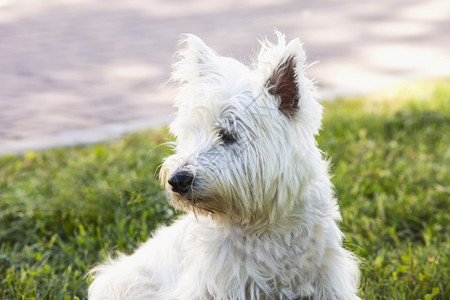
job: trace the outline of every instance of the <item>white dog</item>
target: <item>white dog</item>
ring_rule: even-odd
[[[321,125],[322,107],[313,97],[313,84],[305,76],[305,55],[298,38],[286,44],[284,36],[276,31],[278,39],[277,45],[264,41],[254,66],[248,67],[233,59],[219,56],[196,36],[184,35],[182,42],[183,48],[179,53],[180,60],[174,66],[173,79],[181,84],[177,99],[178,115],[169,128],[176,138],[174,154],[166,159],[161,170],[161,181],[165,185],[173,205],[188,212],[169,227],[161,228],[131,256],[123,255],[92,270],[94,280],[89,290],[89,299],[357,299],[359,273],[356,258],[341,246],[343,235],[336,224],[340,217],[328,171],[328,165],[317,146],[315,139]]]

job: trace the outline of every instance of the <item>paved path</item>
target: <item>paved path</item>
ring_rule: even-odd
[[[0,0],[0,155],[7,153],[19,153],[29,149],[36,150],[63,145],[83,144],[116,137],[125,132],[161,125],[170,121],[174,86],[161,86],[168,79],[173,55],[179,35],[184,32],[196,33],[221,54],[233,56],[247,62],[258,49],[256,38],[267,36],[272,37],[273,27],[285,32],[288,38],[300,37],[304,44],[310,61],[321,61],[310,69],[310,74],[316,78],[325,98],[341,94],[365,92],[400,79],[417,78],[450,74],[450,1],[426,0],[330,1],[260,0],[243,1],[175,0],[57,0]]]

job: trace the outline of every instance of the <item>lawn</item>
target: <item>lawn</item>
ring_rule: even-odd
[[[332,160],[333,180],[343,216],[342,227],[347,236],[346,245],[361,258],[361,297],[365,299],[450,299],[450,246],[449,242],[450,228],[450,80],[445,79],[419,83],[413,82],[359,99],[342,99],[325,103],[324,127],[318,140],[320,146]],[[169,149],[161,144],[170,140],[166,130],[162,129],[128,135],[122,139],[91,146],[57,149],[0,158],[0,299],[85,299],[88,283],[87,272],[95,263],[105,259],[112,250],[129,253],[149,237],[159,224],[168,224],[178,215],[168,204],[158,183],[157,174],[162,158],[170,153]]]

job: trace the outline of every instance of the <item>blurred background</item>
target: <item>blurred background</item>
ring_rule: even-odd
[[[329,1],[259,0],[244,1],[230,0],[218,1],[196,0],[0,0],[0,155],[67,145],[90,143],[119,136],[123,133],[166,124],[170,121],[175,88],[172,84],[163,86],[168,79],[179,36],[185,32],[196,34],[220,54],[234,57],[247,64],[258,51],[258,40],[267,37],[274,41],[273,28],[283,31],[289,40],[298,36],[304,44],[309,63],[319,61],[307,71],[318,83],[321,99],[332,99],[339,96],[366,93],[401,80],[450,75],[450,1],[428,0]]]

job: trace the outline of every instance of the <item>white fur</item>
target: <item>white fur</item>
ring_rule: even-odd
[[[161,228],[131,256],[121,256],[93,269],[94,280],[89,290],[89,299],[302,299],[358,299],[357,294],[359,275],[356,258],[342,247],[342,234],[335,223],[341,219],[333,193],[327,163],[323,158],[314,138],[320,128],[322,108],[313,98],[313,85],[304,75],[305,56],[301,44],[297,39],[286,44],[284,36],[277,32],[278,44],[262,41],[262,48],[255,65],[249,68],[230,58],[220,57],[197,37],[190,35],[184,36],[178,62],[174,65],[173,78],[181,84],[176,103],[179,113],[169,129],[176,138],[174,154],[166,159],[161,170],[161,181],[166,187],[173,205],[188,212],[171,226]],[[295,79],[300,94],[299,107],[290,119],[277,108],[281,100],[270,94],[266,83],[279,64],[288,57],[293,57],[295,64]],[[175,193],[167,182],[174,174],[184,170],[195,175],[190,202],[185,196]],[[233,133],[236,141],[228,145],[220,140],[220,129]]]

